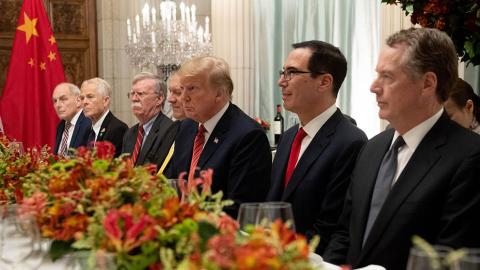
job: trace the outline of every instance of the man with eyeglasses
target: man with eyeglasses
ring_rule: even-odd
[[[124,136],[122,153],[130,153],[134,165],[141,165],[149,163],[154,164],[159,168],[167,155],[175,136],[176,130],[171,128],[173,122],[166,116],[162,112],[166,94],[166,87],[162,79],[157,75],[146,72],[142,72],[134,77],[132,84],[132,88],[128,95],[131,102],[131,108],[133,113],[139,122],[128,130]]]
[[[320,243],[317,249],[317,253],[321,254],[329,240],[341,212],[346,191],[349,184],[349,178],[356,156],[367,139],[366,135],[348,120],[335,105],[338,93],[347,71],[347,61],[339,49],[325,42],[314,40],[293,44],[293,49],[288,56],[280,73],[278,84],[281,88],[283,103],[286,110],[296,113],[301,122],[286,131],[280,140],[273,163],[271,185],[267,200],[272,201],[286,201],[292,204],[296,230],[310,238],[315,235],[320,235]]]
[[[233,86],[228,65],[223,59],[216,57],[198,57],[183,63],[178,73],[182,87],[181,102],[188,118],[183,120],[176,137],[174,152],[169,173],[169,177],[176,178],[183,172],[187,172],[188,178],[199,177],[199,170],[213,169],[212,192],[222,191],[225,199],[232,200],[235,204],[224,209],[229,215],[236,217],[239,205],[244,202],[255,202],[264,201],[269,185],[271,165],[271,156],[269,142],[262,128],[250,117],[230,102],[233,90]]]
[[[115,157],[121,155],[123,136],[128,128],[126,124],[113,115],[113,114],[109,109],[110,105],[111,87],[106,81],[100,78],[93,78],[83,82],[81,86],[81,91],[80,98],[85,116],[91,120],[92,124],[92,128],[89,133],[88,144],[89,146],[94,147],[96,142],[101,141],[110,141],[115,147]]]

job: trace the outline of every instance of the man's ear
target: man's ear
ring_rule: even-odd
[[[426,72],[423,76],[423,87],[422,92],[425,94],[432,95],[436,95],[436,93],[438,82],[437,78],[436,73],[428,71],[430,72]]]
[[[333,89],[333,77],[331,74],[327,73],[327,74],[318,75],[317,82],[317,88],[322,92],[327,91],[325,90]]]

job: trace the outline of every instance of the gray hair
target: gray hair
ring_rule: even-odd
[[[387,39],[386,44],[391,47],[397,44],[403,44],[408,45],[402,60],[404,68],[408,74],[414,78],[418,78],[427,72],[434,72],[437,78],[437,95],[441,101],[445,101],[448,97],[450,92],[454,85],[458,76],[458,60],[454,44],[448,35],[440,30],[428,28],[411,28],[406,30],[402,30],[392,35]]]
[[[75,95],[76,96],[80,95],[80,89],[74,84],[66,82],[65,82],[58,84],[56,87],[56,88],[62,86],[68,87],[69,90],[71,94]]]
[[[134,76],[132,83],[132,85],[136,84],[137,82],[145,80],[150,79],[154,81],[154,91],[159,95],[160,95],[164,98],[166,97],[167,93],[167,88],[162,78],[159,76],[149,72],[142,72]]]
[[[103,96],[105,97],[106,96],[110,97],[111,95],[111,87],[108,83],[108,82],[103,79],[97,77],[95,78],[89,79],[84,81],[81,86],[81,88],[91,84],[96,86],[97,91]]]

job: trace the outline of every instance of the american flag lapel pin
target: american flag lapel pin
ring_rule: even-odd
[[[220,141],[219,140],[216,136],[213,141],[214,141],[215,145],[216,144]]]

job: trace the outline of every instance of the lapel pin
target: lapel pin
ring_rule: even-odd
[[[220,141],[219,140],[216,136],[213,141],[214,141],[215,145],[216,144]]]

